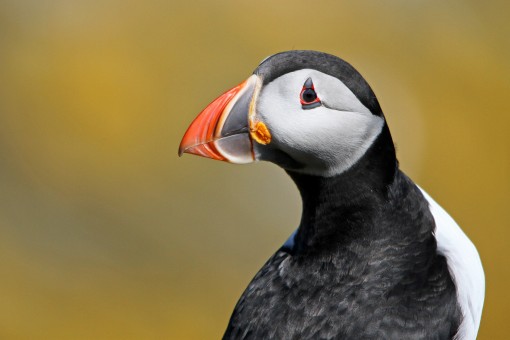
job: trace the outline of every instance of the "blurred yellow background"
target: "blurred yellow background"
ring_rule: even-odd
[[[299,224],[300,203],[297,191],[282,170],[271,164],[236,166],[189,156],[177,158],[177,146],[190,121],[216,96],[247,78],[265,56],[288,49],[317,49],[337,55],[352,63],[371,84],[384,110],[397,145],[401,167],[451,213],[480,250],[487,278],[486,300],[479,339],[507,339],[510,277],[510,5],[508,1],[242,1],[76,1],[4,0],[0,2],[0,339],[220,339],[237,299],[257,270]]]

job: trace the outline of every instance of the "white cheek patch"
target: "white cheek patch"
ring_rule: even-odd
[[[267,85],[262,89],[257,106],[257,114],[259,119],[265,123],[271,132],[273,139],[272,143],[304,166],[299,172],[329,177],[344,172],[361,158],[380,133],[384,124],[383,118],[373,115],[339,79],[311,69],[304,69],[283,75]],[[307,111],[302,109],[299,98],[300,91],[307,77],[312,77],[315,87],[315,91],[324,105]]]

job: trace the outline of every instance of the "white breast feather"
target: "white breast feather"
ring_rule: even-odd
[[[436,226],[435,235],[437,242],[438,252],[446,258],[449,270],[456,286],[458,300],[464,317],[458,331],[456,338],[458,340],[467,340],[476,339],[481,317],[485,291],[485,281],[484,274],[480,258],[476,248],[449,214],[430,197],[424,190],[420,188],[423,194],[429,203],[430,210],[435,220]]]

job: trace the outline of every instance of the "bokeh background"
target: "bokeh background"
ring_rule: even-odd
[[[479,339],[505,339],[510,329],[508,318],[510,269],[510,2],[506,1],[261,1],[214,1],[2,0],[0,6],[0,339],[215,339],[222,335],[236,301],[256,271],[298,225],[300,212],[299,194],[282,170],[271,164],[236,166],[190,156],[177,158],[177,147],[186,128],[199,111],[219,94],[245,79],[265,56],[290,49],[317,49],[341,56],[356,66],[374,88],[392,129],[402,168],[453,215],[476,245],[483,259],[487,280],[486,302]]]

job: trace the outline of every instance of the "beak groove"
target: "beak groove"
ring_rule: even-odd
[[[242,83],[226,92],[209,104],[195,119],[191,124],[184,135],[180,144],[178,154],[187,153],[218,160],[234,163],[248,163],[254,161],[254,155],[252,141],[250,135],[249,122],[250,111],[253,107],[252,102],[255,99],[258,77],[255,74]]]

